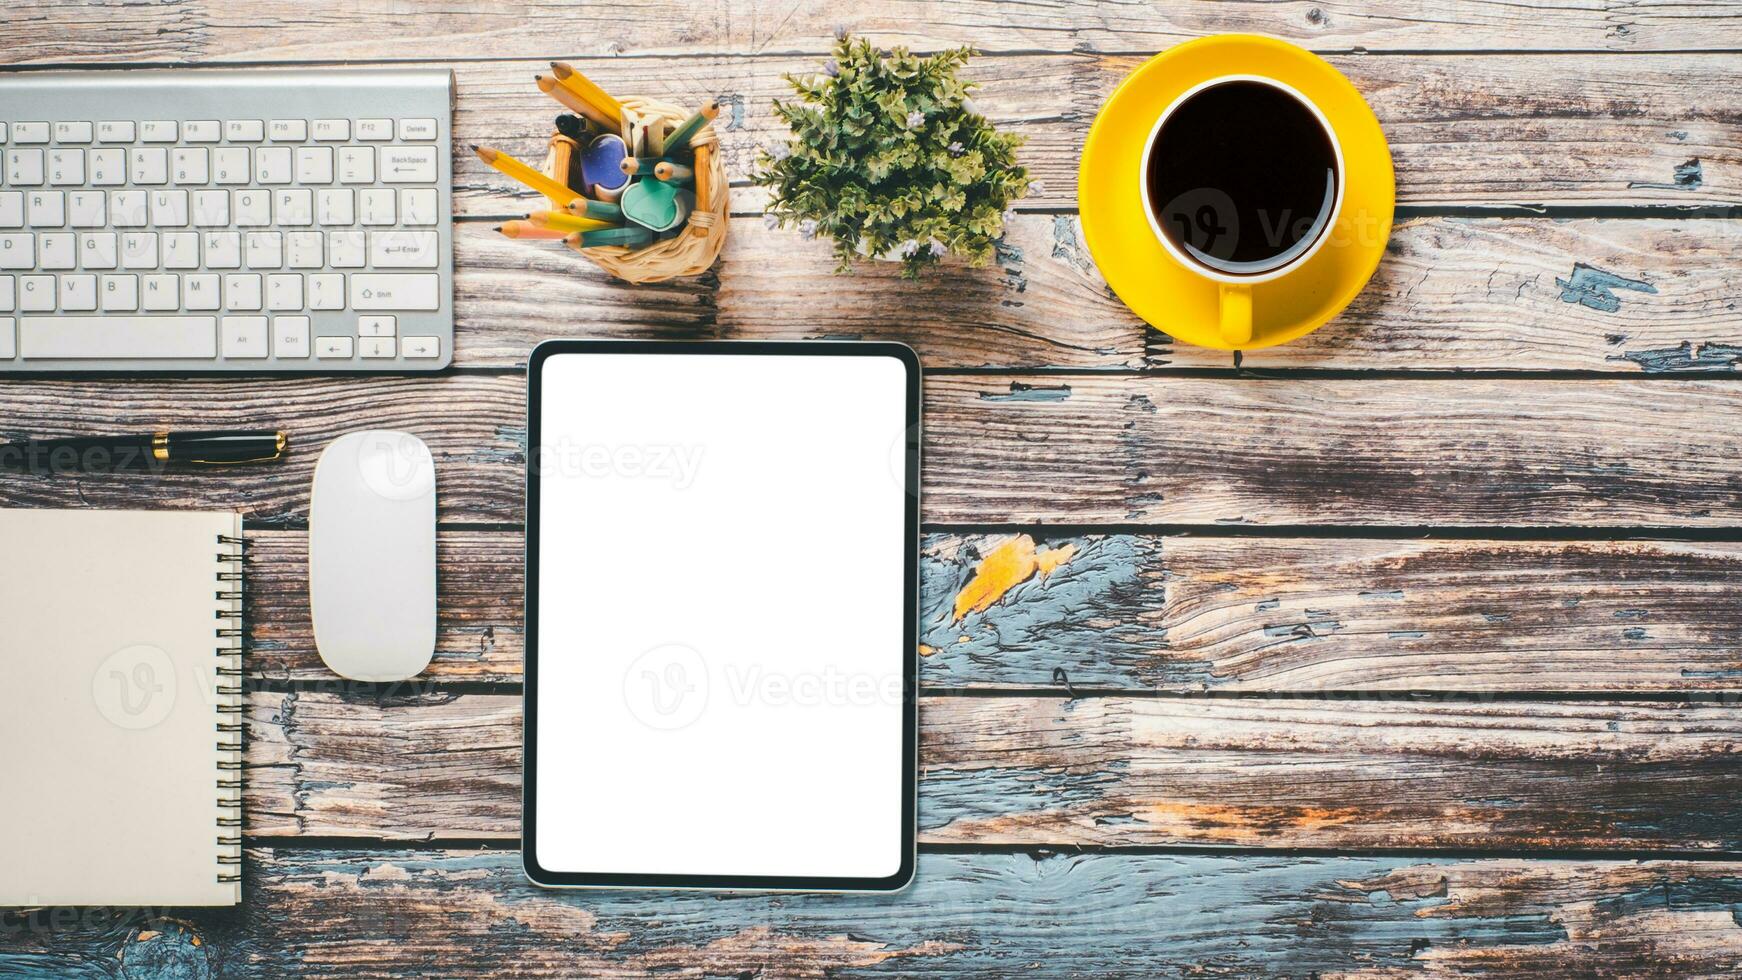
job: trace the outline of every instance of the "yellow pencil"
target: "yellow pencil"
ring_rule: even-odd
[[[572,111],[600,125],[608,131],[614,131],[619,124],[601,110],[550,76],[540,74],[535,76],[535,82],[540,91],[548,95]]]
[[[525,220],[537,227],[568,232],[594,231],[608,228],[619,227],[620,223],[577,216],[566,211],[554,211],[547,210],[530,213]]]
[[[495,169],[550,198],[559,207],[566,206],[570,201],[582,195],[558,181],[543,174],[506,153],[487,147],[474,145],[473,149],[480,159]]]
[[[553,240],[566,238],[568,232],[558,229],[538,226],[527,220],[511,220],[496,228],[498,232],[511,239],[544,239]]]
[[[551,66],[553,75],[566,89],[592,105],[600,112],[609,117],[613,129],[620,128],[622,108],[621,103],[604,90],[566,63],[552,61]]]

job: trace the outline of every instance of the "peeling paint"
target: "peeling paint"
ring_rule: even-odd
[[[986,555],[976,569],[974,575],[956,596],[953,621],[960,622],[969,612],[981,612],[996,603],[1013,588],[1037,576],[1043,580],[1076,553],[1076,546],[1069,544],[1059,548],[1037,549],[1033,537],[1020,533]]]
[[[1670,182],[1653,182],[1635,181],[1629,182],[1629,188],[1675,190],[1695,190],[1703,186],[1703,171],[1700,159],[1696,157],[1676,166]],[[1687,135],[1682,132],[1682,139]],[[1672,138],[1677,135],[1671,132]]]
[[[1659,291],[1648,282],[1626,278],[1582,263],[1576,263],[1570,278],[1557,278],[1556,283],[1562,290],[1560,299],[1564,302],[1581,305],[1606,313],[1616,312],[1620,306],[1620,299],[1612,290],[1619,289],[1655,294]]]
[[[1402,589],[1394,589],[1392,590],[1377,590],[1363,591],[1357,594],[1360,598],[1394,600],[1401,600],[1405,597]]]
[[[1018,382],[1010,382],[1008,393],[980,392],[979,399],[987,401],[1019,401],[1050,402],[1063,401],[1071,397],[1071,387],[1067,384],[1052,386],[1041,386]]]
[[[1628,361],[1636,364],[1648,373],[1683,371],[1734,370],[1742,360],[1742,346],[1715,342],[1708,342],[1697,345],[1685,341],[1676,347],[1656,348],[1626,352],[1606,357],[1610,361]]]

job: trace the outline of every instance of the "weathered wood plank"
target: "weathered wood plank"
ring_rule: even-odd
[[[898,340],[916,347],[927,367],[1119,369],[1231,365],[1229,354],[1176,343],[1136,318],[1107,288],[1084,247],[1073,216],[1021,214],[1011,221],[996,263],[978,270],[956,263],[907,281],[894,266],[870,262],[850,275],[838,276],[827,246],[749,218],[736,218],[720,265],[708,278],[627,288],[564,247],[508,241],[478,221],[456,223],[456,364],[469,367],[521,366],[537,341],[552,337],[791,339],[830,337]],[[1734,256],[1742,251],[1742,223],[1706,220],[1566,220],[1433,217],[1401,222],[1375,279],[1346,313],[1317,333],[1285,346],[1246,353],[1246,366],[1426,370],[1492,369],[1734,372],[1742,355],[1742,323],[1735,315]]]
[[[1722,527],[1742,520],[1742,479],[1733,462],[1742,452],[1742,389],[1718,380],[1293,380],[975,375],[932,377],[927,382],[924,520],[934,523],[1182,523]],[[51,436],[134,427],[285,428],[295,440],[285,462],[270,466],[139,474],[0,475],[0,504],[12,506],[197,506],[237,508],[257,525],[288,525],[306,517],[308,481],[320,449],[338,433],[368,426],[404,428],[425,436],[437,457],[440,515],[447,522],[515,523],[521,520],[525,433],[523,379],[516,375],[444,375],[435,377],[295,378],[204,380],[58,380],[8,384],[0,393],[6,436]]]
[[[1742,670],[1742,544],[1669,542],[1546,542],[1229,538],[1110,535],[1040,539],[1036,551],[1066,556],[1045,574],[1025,564],[1000,577],[985,560],[1021,544],[1012,535],[928,535],[922,556],[922,685],[928,688],[1058,688],[1052,670],[1062,667],[1075,687],[1245,691],[1732,691]],[[425,681],[517,682],[523,674],[523,539],[520,533],[453,531],[439,535],[439,641]],[[252,531],[247,669],[254,678],[314,682],[334,680],[314,649],[307,602],[306,535],[296,531]],[[971,588],[990,604],[957,617],[956,605]]]
[[[1100,3],[1072,0],[1041,6],[970,0],[893,0],[851,5],[805,0],[774,11],[740,0],[697,5],[672,2],[641,3],[631,19],[582,3],[495,3],[472,0],[413,10],[415,30],[407,30],[407,10],[386,0],[314,8],[288,0],[233,0],[177,4],[73,3],[62,0],[29,0],[16,5],[0,32],[0,50],[6,63],[367,60],[445,57],[458,52],[472,58],[525,58],[532,44],[562,42],[561,55],[674,55],[825,52],[839,30],[872,35],[881,44],[930,49],[967,43],[985,50],[1130,52],[1156,50],[1192,37],[1214,32],[1256,32],[1282,37],[1319,51],[1588,49],[1631,51],[1742,48],[1734,5],[1647,0],[1622,7],[1594,0],[1565,4],[1461,0],[1225,2],[1211,8],[1188,2],[1136,4],[1110,10]]]
[[[1028,973],[1077,976],[1716,976],[1732,974],[1742,958],[1742,931],[1732,911],[1742,899],[1742,863],[1672,861],[1620,862],[1181,855],[921,854],[914,887],[897,895],[737,895],[539,890],[526,881],[513,852],[251,849],[246,852],[247,901],[237,910],[192,912],[180,924],[102,913],[22,919],[15,941],[0,949],[0,973],[85,978],[114,976],[118,957],[140,962],[154,952],[183,976],[284,977],[514,976],[543,978],[684,976],[847,977],[974,977]],[[160,934],[138,941],[139,928]]]
[[[1742,774],[1730,760],[1742,747],[1742,712],[1730,705],[1648,703],[1576,704],[1323,700],[932,697],[921,701],[920,840],[965,845],[1133,845],[1228,844],[1257,847],[1734,850],[1742,841],[1734,815],[1742,795]],[[444,840],[518,837],[520,815],[521,700],[513,695],[412,694],[372,700],[327,693],[257,693],[249,697],[246,814],[250,835]]]

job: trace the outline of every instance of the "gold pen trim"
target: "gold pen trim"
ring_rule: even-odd
[[[154,460],[165,462],[169,461],[169,434],[165,432],[153,433],[151,444],[151,452]]]

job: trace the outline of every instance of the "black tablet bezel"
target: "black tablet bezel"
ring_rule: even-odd
[[[813,891],[899,891],[912,881],[916,860],[919,496],[921,414],[921,369],[916,353],[906,345],[888,342],[782,341],[702,341],[553,340],[540,343],[531,353],[528,366],[528,420],[526,485],[525,644],[522,854],[525,873],[535,885],[563,887]],[[903,852],[898,872],[885,878],[814,876],[635,874],[554,871],[537,863],[536,793],[539,492],[536,469],[541,443],[541,378],[544,365],[550,358],[571,354],[663,354],[729,356],[753,355],[891,357],[902,363],[906,372],[906,436],[905,563],[901,809]]]

